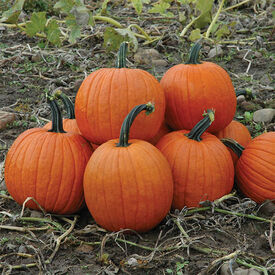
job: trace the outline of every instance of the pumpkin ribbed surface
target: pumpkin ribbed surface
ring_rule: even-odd
[[[207,200],[212,201],[230,192],[233,186],[234,178],[234,169],[230,154],[224,145],[220,142],[216,136],[208,133],[203,133],[200,142],[190,139],[186,136],[190,131],[184,130],[172,132],[164,136],[156,145],[161,151],[167,159],[172,170],[174,185],[174,196],[172,206],[175,209],[181,209],[185,206],[190,207],[198,207],[200,202]]]
[[[75,114],[78,126],[83,136],[93,143],[97,144],[101,144],[111,139],[118,138],[121,125],[125,117],[132,108],[138,104],[143,104],[149,101],[153,102],[156,107],[154,113],[147,117],[146,114],[140,114],[133,124],[131,128],[130,138],[134,138],[148,140],[156,135],[164,118],[165,106],[165,99],[163,90],[158,81],[152,75],[145,71],[139,69],[117,68],[104,68],[93,72],[85,79],[77,93],[75,101]]]
[[[97,148],[87,165],[84,177],[84,190],[86,203],[92,215],[97,223],[106,229],[112,231],[116,231],[127,228],[142,232],[148,231],[157,225],[166,215],[170,211],[173,193],[173,184],[171,172],[169,165],[167,161],[157,148],[147,142],[133,139],[129,141],[129,147],[115,147],[119,140],[111,140]]]
[[[201,114],[207,109],[211,109],[215,110],[215,120],[209,128],[208,132],[216,132],[226,127],[233,119],[236,109],[236,98],[233,85],[227,72],[219,66],[211,62],[203,62],[200,64],[179,64],[169,69],[164,75],[160,82],[165,92],[166,104],[166,119],[169,125],[175,130],[192,129],[201,118]]]
[[[274,200],[275,198],[275,132],[267,132],[253,139],[247,146],[243,151],[241,156],[238,161],[236,167],[236,176],[238,181],[238,185],[240,189],[244,194],[252,199],[257,202],[260,203],[267,199]]]
[[[251,138],[250,132],[248,130],[246,126],[245,126],[241,123],[237,121],[233,120],[227,127],[223,129],[216,133],[215,134],[219,139],[226,138],[230,138],[236,141],[241,145],[244,147],[246,147],[252,139]],[[228,149],[230,152],[234,164],[235,166],[238,159],[237,153],[236,155],[229,147]]]
[[[79,135],[70,133],[61,133],[47,132],[47,130],[42,128],[35,128],[26,131],[19,135],[11,147],[7,155],[5,165],[5,181],[8,191],[17,202],[22,205],[27,197],[32,197],[48,212],[62,214],[68,214],[73,213],[80,209],[84,201],[83,186],[82,182],[85,168],[91,154],[92,150],[89,144],[84,138]],[[33,201],[29,201],[25,206],[35,209],[40,209]]]

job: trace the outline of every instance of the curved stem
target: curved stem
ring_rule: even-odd
[[[188,61],[184,64],[201,64],[200,60],[199,62],[198,59],[200,50],[202,45],[200,44],[200,40],[196,42],[192,47],[190,51]]]
[[[63,123],[61,113],[55,100],[56,99],[50,98],[48,95],[47,97],[47,101],[50,106],[52,114],[52,129],[48,130],[48,132],[62,133],[66,133],[63,128]]]
[[[207,113],[206,113],[204,118],[195,125],[192,129],[186,136],[190,139],[192,139],[196,141],[201,141],[201,136],[210,126],[214,120],[214,111],[212,110],[207,110]]]
[[[128,46],[128,42],[125,42],[125,41],[121,43],[118,53],[116,64],[116,68],[126,68],[126,57]]]
[[[131,29],[133,27],[140,31],[144,36],[146,40],[150,41],[152,40],[150,36],[147,34],[145,30],[138,25],[136,24],[130,24],[128,27],[128,29]]]
[[[118,28],[122,28],[123,26],[117,21],[109,17],[104,16],[100,16],[96,15],[92,17],[94,18],[92,19],[96,20],[103,21],[111,24]]]
[[[235,140],[228,138],[224,138],[220,140],[224,143],[223,144],[229,148],[239,157],[241,156],[243,151],[245,148],[237,142]]]
[[[119,142],[117,145],[117,147],[127,147],[130,145],[128,141],[129,139],[129,134],[130,128],[133,122],[136,117],[141,111],[145,110],[147,115],[148,115],[154,111],[154,105],[150,102],[146,103],[148,104],[143,104],[135,106],[129,113],[124,120],[122,125],[121,128],[119,140]]]
[[[187,24],[180,34],[180,37],[183,37],[191,26],[204,14],[202,12],[200,15],[192,19],[190,23]]]
[[[219,8],[212,21],[208,28],[206,33],[205,38],[209,38],[210,34],[211,33],[214,26],[216,22],[217,21],[220,14],[222,10],[225,0],[221,0],[221,2]]]

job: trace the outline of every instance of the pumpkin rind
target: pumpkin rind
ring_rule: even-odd
[[[275,132],[267,132],[253,139],[247,146],[243,151],[237,163],[236,167],[236,171],[237,183],[240,189],[245,195],[258,203],[261,203],[267,199],[271,200],[275,200]]]
[[[156,226],[166,215],[170,209],[173,195],[173,183],[171,170],[167,161],[158,149],[149,143],[145,141],[134,139],[128,141],[129,135],[129,130],[135,116],[146,107],[147,112],[152,112],[152,105],[148,103],[136,106],[127,116],[122,125],[119,139],[114,139],[107,142],[98,147],[89,161],[86,168],[84,176],[84,191],[86,204],[95,221],[104,228],[110,231],[117,231],[123,229],[130,229],[140,232],[145,232]]]
[[[223,129],[216,133],[215,134],[219,139],[226,138],[230,138],[236,141],[241,145],[244,147],[246,147],[252,139],[250,133],[245,125],[237,121],[233,120],[227,127]],[[235,166],[238,159],[238,157],[229,147],[228,149],[230,152],[234,165]]]
[[[64,133],[62,126],[62,119],[60,119],[61,125],[59,123],[59,132],[53,132],[44,128],[34,128],[26,131],[19,135],[12,145],[7,154],[5,165],[5,182],[9,193],[21,206],[28,197],[33,197],[47,212],[61,214],[70,214],[76,212],[82,207],[84,202],[83,183],[83,176],[86,165],[92,153],[92,149],[90,145],[82,136],[72,133]],[[33,209],[40,209],[34,201],[28,201],[26,206]],[[54,125],[53,130],[57,129]]]
[[[205,109],[211,109],[215,110],[216,118],[207,131],[213,133],[225,128],[232,120],[235,114],[237,101],[233,85],[228,73],[221,67],[211,62],[203,62],[198,64],[179,64],[169,69],[164,75],[160,82],[164,90],[166,102],[166,119],[169,125],[175,130],[192,129],[200,119],[202,114]]]
[[[191,131],[187,130],[174,131],[162,137],[156,146],[164,155],[167,159],[172,170],[174,185],[174,194],[172,208],[177,209],[181,209],[186,206],[189,207],[198,207],[202,201],[208,200],[212,201],[221,197],[231,191],[234,181],[234,169],[232,160],[229,152],[225,146],[221,143],[217,137],[207,132],[197,135],[192,128],[192,134],[197,137],[199,141],[191,139],[187,136]]]

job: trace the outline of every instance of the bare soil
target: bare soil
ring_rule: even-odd
[[[21,214],[22,208],[7,193],[2,175],[0,185],[0,269],[3,274],[173,274],[232,274],[220,272],[223,262],[229,262],[234,269],[240,266],[243,270],[253,268],[261,274],[275,274],[275,235],[273,231],[275,210],[273,204],[268,202],[259,205],[237,193],[216,205],[209,203],[200,209],[171,212],[161,224],[146,234],[128,234],[107,232],[96,224],[86,208],[73,216],[56,216],[26,209]],[[44,92],[60,88],[74,100],[80,84],[87,74],[99,68],[115,66],[115,52],[106,52],[103,46],[103,32],[106,26],[104,23],[95,25],[93,32],[88,38],[73,45],[65,44],[60,48],[49,46],[43,49],[38,47],[39,38],[30,38],[16,29],[4,28],[0,30],[0,110],[16,113],[16,120],[0,132],[0,162],[4,161],[8,149],[19,134],[29,128],[43,126],[50,118],[50,110],[45,100]],[[230,36],[231,43],[222,44],[223,55],[208,58],[208,51],[215,46],[205,42],[202,51],[201,58],[218,64],[228,71],[236,89],[250,88],[255,97],[239,103],[235,117],[247,126],[253,137],[265,131],[275,131],[274,120],[265,124],[257,124],[243,114],[265,108],[275,108],[274,85],[274,32],[270,7],[250,4],[226,14],[222,20],[226,23],[236,19],[238,28]],[[119,3],[111,13],[121,18],[121,24],[138,23],[149,33],[160,32],[164,38],[150,45],[144,45],[139,41],[139,49],[154,48],[159,52],[168,65],[136,64],[133,52],[128,53],[128,66],[145,69],[160,79],[167,69],[174,65],[182,62],[187,57],[190,41],[179,37],[181,25],[175,20],[158,17],[154,18],[152,14],[137,19],[133,9],[125,9]]]

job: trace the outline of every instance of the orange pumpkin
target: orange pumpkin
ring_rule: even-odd
[[[154,145],[157,144],[157,143],[163,136],[172,131],[172,130],[164,120],[163,123],[162,123],[160,128],[156,135],[151,139],[150,138],[149,142]]]
[[[71,132],[79,134],[81,134],[81,133],[77,125],[75,118],[74,106],[72,102],[62,91],[58,90],[58,91],[54,93],[53,97],[56,98],[61,98],[62,101],[66,108],[66,110],[68,117],[63,119],[63,127],[66,132]],[[47,122],[49,123],[45,124],[43,128],[48,129],[48,130],[52,128],[52,122]]]
[[[260,135],[253,139],[245,148],[243,147],[235,141],[228,139],[224,139],[222,140],[226,145],[237,153],[239,157],[236,166],[236,173],[237,185],[242,193],[256,202],[261,203],[267,200],[272,200],[274,203],[275,197],[275,132],[268,132]]]
[[[75,113],[78,126],[83,136],[93,143],[97,144],[101,144],[111,139],[119,137],[120,129],[122,123],[125,117],[135,105],[150,101],[154,103],[156,108],[153,114],[149,117],[145,119],[146,114],[141,114],[135,121],[132,127],[130,137],[140,139],[149,140],[155,136],[159,129],[164,118],[165,106],[165,99],[163,90],[156,78],[149,73],[143,70],[126,68],[125,65],[126,60],[125,55],[127,44],[122,43],[119,53],[119,60],[117,68],[104,68],[94,71],[84,80],[77,93],[75,101]]]
[[[89,143],[79,134],[69,133],[64,132],[62,124],[62,118],[56,102],[48,99],[50,105],[52,110],[52,129],[48,130],[44,128],[35,128],[27,130],[18,136],[12,145],[7,154],[5,165],[5,181],[8,191],[15,201],[21,205],[29,197],[34,198],[47,212],[61,214],[70,214],[76,212],[82,207],[84,202],[83,181],[84,170],[89,159],[92,153],[92,149]],[[27,202],[26,206],[33,209],[39,209],[36,203],[31,200]]]
[[[120,138],[111,140],[103,144],[96,149],[89,161],[86,168],[84,178],[84,188],[85,200],[88,208],[95,221],[104,228],[110,231],[117,231],[121,229],[131,229],[140,232],[144,232],[149,230],[156,226],[166,215],[170,211],[173,193],[173,183],[171,170],[167,161],[158,149],[146,141],[135,139],[128,140],[130,127],[134,119],[142,110],[146,110],[147,114],[153,111],[152,103],[135,106],[125,119],[121,128]]]
[[[250,132],[248,130],[243,124],[237,121],[233,120],[227,127],[214,134],[220,139],[225,138],[230,138],[237,141],[240,144],[244,147],[246,147],[252,139],[251,138]],[[229,148],[228,148],[230,152],[234,165],[235,166],[238,159],[238,156]]]
[[[192,131],[186,130],[175,131],[163,136],[156,146],[164,155],[167,159],[172,170],[174,185],[174,194],[172,206],[175,209],[181,209],[186,206],[189,207],[198,207],[202,201],[208,200],[212,201],[221,197],[231,191],[234,181],[234,169],[232,160],[228,150],[217,137],[209,133],[205,132],[212,122],[214,118],[214,112],[208,111],[206,117],[196,124]]]
[[[160,83],[164,90],[166,101],[166,119],[168,124],[175,130],[192,129],[200,119],[203,111],[209,108],[215,110],[216,118],[207,131],[214,133],[226,127],[232,120],[235,114],[237,101],[233,86],[230,78],[227,72],[219,66],[211,62],[198,62],[198,56],[201,45],[197,42],[191,49],[189,60],[186,64],[179,64],[169,69],[164,75]]]

